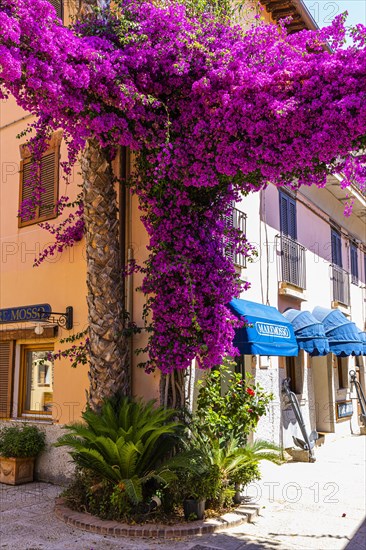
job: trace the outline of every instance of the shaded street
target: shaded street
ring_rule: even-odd
[[[17,487],[0,486],[1,503],[0,548],[6,550],[112,550],[116,549],[137,550],[152,550],[158,548],[165,550],[274,550],[297,549],[362,550],[366,547],[365,504],[365,475],[366,437],[357,435],[341,438],[316,449],[317,462],[313,463],[290,463],[280,466],[262,462],[263,479],[259,482],[251,485],[248,491],[262,507],[260,515],[252,524],[245,524],[221,533],[187,539],[163,540],[115,538],[93,534],[69,527],[54,517],[53,512],[54,498],[63,488],[44,483],[35,483]]]

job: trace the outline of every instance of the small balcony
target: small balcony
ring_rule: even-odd
[[[236,208],[233,208],[232,215],[225,217],[226,223],[228,228],[234,228],[239,231],[240,236],[244,239],[246,235],[246,225],[247,215],[243,212]],[[233,262],[236,267],[242,268],[246,268],[246,255],[242,253],[238,253],[234,250],[234,246],[232,241],[228,238],[226,242],[225,251],[225,256],[232,258]]]
[[[287,283],[304,290],[306,289],[306,275],[305,252],[306,249],[296,241],[282,234],[276,236],[277,267],[278,271],[278,280],[281,282]]]
[[[233,208],[233,224],[234,228],[238,229],[243,237],[244,238],[246,234],[246,225],[247,215],[243,212],[236,208]],[[239,267],[244,268],[246,267],[246,255],[241,253],[234,253],[234,264]]]
[[[349,273],[340,267],[334,264],[331,264],[330,267],[332,284],[333,288],[333,301],[338,302],[346,306],[350,306],[350,277]]]

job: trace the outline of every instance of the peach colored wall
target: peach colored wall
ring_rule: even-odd
[[[19,196],[19,173],[20,161],[19,146],[24,140],[16,140],[15,135],[25,127],[25,121],[21,121],[0,130],[0,143],[2,173],[0,197],[1,201],[0,232],[1,258],[0,299],[0,308],[43,303],[49,303],[54,311],[63,312],[67,306],[72,305],[74,309],[74,327],[72,332],[78,332],[86,327],[87,321],[84,240],[62,254],[57,254],[36,268],[33,267],[34,258],[51,240],[50,235],[36,224],[19,229],[17,215]],[[85,389],[87,385],[87,366],[81,366],[73,370],[67,360],[59,360],[55,362],[54,395],[54,408],[55,420],[64,423],[78,417],[85,404]],[[1,103],[1,127],[10,123],[12,118],[16,120],[23,115],[10,99],[8,104]],[[78,191],[77,185],[66,185],[61,176],[59,196],[66,194],[73,201]],[[67,336],[68,332],[60,329],[58,337],[54,343],[55,351],[63,347],[59,343],[60,338]],[[1,325],[1,330],[8,328],[22,328],[21,325]],[[39,342],[35,336],[34,340],[27,340],[27,344]],[[60,149],[65,159],[65,146]],[[23,328],[30,328],[28,322]],[[59,222],[62,217],[54,221]]]
[[[136,196],[130,198],[130,226],[128,247],[130,251],[131,257],[135,259],[139,265],[143,265],[148,256],[147,246],[149,241],[147,233],[140,219],[140,211],[138,207],[138,200]],[[142,368],[138,367],[138,364],[146,360],[146,354],[141,354],[137,355],[132,351],[132,391],[134,395],[138,395],[146,399],[159,399],[159,386],[160,376],[159,372],[151,374],[146,374]],[[141,274],[133,274],[130,289],[131,296],[128,296],[128,300],[132,306],[132,318],[139,327],[144,327],[142,315],[146,299],[142,292],[138,289],[142,283],[142,278]],[[142,333],[135,335],[132,340],[132,350],[146,347],[147,341],[147,333],[143,330]]]
[[[83,241],[61,254],[47,260],[38,268],[33,268],[33,262],[36,255],[52,240],[47,232],[35,225],[19,229],[17,216],[19,193],[19,179],[20,159],[19,146],[26,138],[19,140],[15,138],[33,118],[17,106],[13,97],[0,103],[0,154],[1,176],[0,199],[1,208],[0,215],[1,275],[0,280],[0,308],[13,307],[41,303],[49,303],[54,311],[65,311],[66,306],[72,305],[74,309],[74,327],[71,333],[83,330],[87,325],[85,245]],[[80,365],[77,369],[71,369],[69,360],[56,360],[54,372],[54,421],[61,424],[77,420],[85,406],[86,400],[85,391],[88,387],[87,366]],[[148,238],[141,222],[136,197],[129,199],[128,246],[134,256],[140,264],[146,259]],[[159,373],[148,375],[136,365],[144,358],[131,353],[133,394],[149,399],[159,397]],[[144,296],[135,288],[141,284],[141,278],[137,276],[128,282],[130,307],[133,319],[142,327],[142,309],[145,302]],[[75,166],[73,173],[71,185],[66,185],[60,176],[59,196],[66,195],[73,201],[79,189],[76,184],[80,182],[80,166]],[[69,333],[60,329],[58,337],[45,342],[53,343],[55,350],[66,348],[67,344],[60,344],[60,339]],[[131,344],[131,350],[146,345],[146,333],[136,336]],[[22,325],[1,325],[0,330],[19,328],[29,328],[29,322]],[[41,343],[45,340],[35,335],[33,340],[17,341],[18,347],[23,343]],[[13,410],[16,410],[17,392],[15,390]],[[62,143],[61,154],[65,158],[65,147]],[[70,19],[66,13],[66,23]],[[58,222],[63,218],[59,218],[54,222]]]
[[[62,254],[57,253],[38,267],[33,267],[34,258],[52,239],[48,233],[35,224],[19,229],[17,216],[19,195],[20,144],[25,142],[26,138],[16,139],[16,135],[21,132],[32,119],[29,115],[16,105],[15,100],[11,97],[6,101],[0,101],[0,160],[1,172],[0,203],[1,207],[0,216],[1,273],[0,282],[0,308],[43,303],[49,303],[54,311],[62,312],[70,304],[74,309],[74,326],[71,332],[60,329],[56,338],[47,340],[34,334],[34,339],[17,340],[17,350],[23,343],[53,343],[55,351],[66,347],[59,342],[61,338],[84,329],[87,325],[85,244],[83,240]],[[88,386],[87,366],[80,366],[76,369],[71,369],[69,360],[56,360],[54,370],[53,416],[55,422],[63,423],[77,420],[85,405],[85,390]],[[74,200],[79,190],[76,184],[80,182],[79,167],[75,166],[71,180],[72,185],[66,185],[60,173],[59,196],[65,195]],[[1,325],[0,330],[23,328],[31,328],[31,323]],[[75,2],[66,1],[65,6],[65,23],[69,22],[69,8],[75,9]],[[17,391],[15,391],[13,409],[17,410]],[[61,156],[65,159],[65,145],[61,145]],[[16,373],[19,369],[19,364],[15,364]],[[15,390],[19,386],[15,379]],[[53,221],[58,223],[62,216]]]

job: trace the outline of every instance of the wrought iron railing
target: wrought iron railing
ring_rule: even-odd
[[[333,286],[333,301],[336,301],[348,306],[350,305],[350,278],[349,273],[340,267],[334,264],[331,264],[331,278]]]
[[[226,224],[229,229],[234,228],[238,230],[240,235],[245,239],[246,231],[246,223],[247,215],[243,212],[236,208],[233,208],[230,216],[226,215],[225,220]],[[237,253],[235,250],[234,242],[228,237],[225,244],[225,256],[232,258],[234,264],[239,267],[246,268],[246,255],[242,253]]]
[[[295,240],[282,234],[276,236],[276,246],[278,263],[277,264],[279,281],[286,282],[298,287],[302,289],[306,289],[306,272],[305,251],[306,249]]]
[[[233,208],[233,226],[240,231],[240,233],[245,239],[246,231],[246,225],[247,215],[243,212],[236,208]],[[234,253],[234,264],[239,267],[246,268],[246,255],[242,253]]]

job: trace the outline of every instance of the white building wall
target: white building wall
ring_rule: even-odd
[[[258,256],[241,271],[242,278],[251,282],[251,288],[240,296],[244,299],[273,306],[283,311],[288,307],[312,311],[317,305],[331,309],[333,300],[333,284],[331,278],[331,222],[339,225],[342,236],[342,258],[343,268],[350,273],[349,237],[355,238],[359,245],[358,258],[360,285],[350,284],[350,307],[343,310],[361,329],[365,329],[365,268],[362,247],[366,247],[366,223],[353,213],[348,219],[343,215],[344,205],[327,188],[303,187],[297,194],[297,241],[306,248],[306,288],[300,298],[292,296],[291,289],[288,295],[280,295],[276,246],[276,237],[280,232],[280,221],[278,189],[270,184],[265,191],[249,194],[237,207],[247,213],[247,239],[257,247]],[[315,429],[341,435],[359,430],[355,404],[353,418],[337,421],[335,407],[337,401],[351,399],[350,386],[339,390],[336,363],[331,357],[313,358],[304,353],[300,362],[303,379],[303,391],[298,397],[308,433]],[[303,438],[292,411],[285,403],[281,392],[283,380],[286,376],[285,358],[256,358],[256,365],[251,371],[256,381],[276,396],[267,415],[260,420],[256,436],[281,443],[285,448],[293,446],[292,436]],[[355,368],[355,358],[351,357],[344,359],[348,369]],[[246,365],[253,365],[253,358],[247,358]],[[326,365],[332,360],[332,369]]]

